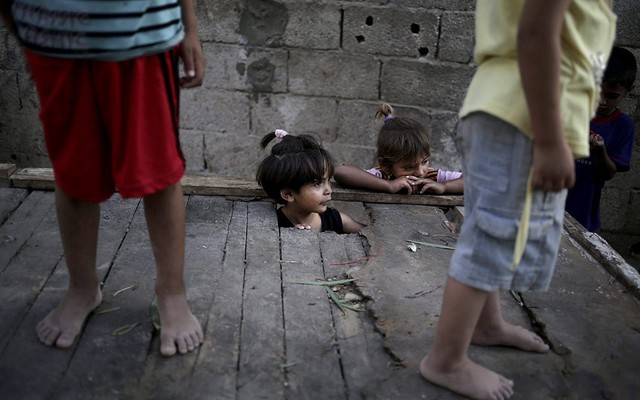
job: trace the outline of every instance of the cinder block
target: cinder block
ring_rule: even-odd
[[[259,138],[276,129],[283,129],[293,134],[300,134],[308,132],[314,133],[323,143],[334,141],[336,137],[337,121],[335,117],[337,113],[337,103],[335,99],[318,97],[312,97],[285,95],[260,95],[257,102],[252,103],[251,114],[251,133]]]
[[[192,129],[210,132],[232,133],[236,135],[249,135],[249,97],[246,93],[236,92],[207,90],[202,88],[182,90],[181,98],[180,126],[184,129]]]
[[[187,172],[201,172],[205,170],[204,153],[204,136],[205,132],[196,130],[186,130],[182,129],[180,132],[180,140],[182,151],[186,161],[186,168]]]
[[[605,186],[602,192],[601,207],[601,229],[608,231],[617,231],[624,228],[626,224],[626,217],[629,210],[630,202],[630,192],[623,188],[605,185]]]
[[[37,119],[40,108],[39,98],[34,84],[29,73],[26,71],[19,71],[16,75],[17,79],[20,103],[20,110],[25,113],[29,113]]]
[[[260,150],[259,143],[261,137],[254,136],[238,135],[228,133],[212,132],[207,132],[204,136],[204,155],[207,171],[216,175],[227,177],[248,178],[254,178],[259,163],[268,153]]]
[[[38,116],[31,112],[15,111],[8,113],[3,113],[0,119],[0,162],[6,162],[15,164],[20,168],[37,166],[40,167],[50,167],[48,156],[40,122]]]
[[[640,188],[631,188],[629,200],[629,206],[627,210],[627,214],[625,216],[625,226],[624,226],[626,230],[640,234]]]
[[[219,0],[211,1],[200,0],[194,2],[198,21],[198,30],[201,41],[211,41],[236,44],[246,43],[248,41],[239,33],[240,17],[241,9],[239,0]]]
[[[392,6],[403,7],[416,7],[428,9],[455,10],[469,11],[475,9],[475,0],[389,0],[388,4]],[[367,1],[367,3],[379,4],[379,1]]]
[[[619,107],[621,111],[633,117],[636,112],[638,108],[638,102],[637,97],[630,95],[626,95],[621,101]]]
[[[464,63],[468,63],[473,60],[474,40],[474,20],[475,14],[468,12],[444,12],[441,18],[441,30],[439,42],[438,59],[445,61],[450,61]]]
[[[621,0],[613,2],[613,8],[614,12],[617,16],[616,37],[616,44],[624,46],[630,46],[637,47],[640,36],[640,3],[636,0]]]
[[[289,17],[288,22],[284,36],[284,44],[289,47],[305,48],[310,49],[338,49],[340,46],[341,24],[341,9],[336,5],[317,4],[319,2],[303,3],[296,2],[288,5]]]
[[[364,146],[375,148],[380,124],[374,118],[380,102],[370,102],[347,100],[342,100],[338,102],[337,122],[337,135],[336,142],[343,145]]]
[[[282,49],[250,48],[234,45],[204,44],[203,48],[207,62],[205,68],[205,76],[204,87],[216,90],[220,88],[225,89],[255,92],[263,92],[278,93],[287,91],[287,51]]]
[[[334,159],[335,165],[338,166],[344,164],[353,165],[365,169],[369,169],[375,166],[376,164],[375,156],[376,152],[375,146],[363,146],[359,145],[343,144],[336,142],[327,144],[324,146],[330,153]]]
[[[20,45],[14,35],[5,30],[0,32],[0,70],[25,71],[25,64],[24,53]]]
[[[3,116],[8,113],[18,111],[20,108],[20,100],[16,71],[0,70],[0,87],[2,87],[2,96],[0,96],[0,112]]]
[[[638,69],[636,77],[634,86],[630,94],[637,100],[638,100],[637,96],[640,96],[640,69]],[[633,54],[636,60],[637,65],[640,65],[640,48],[636,48],[624,47],[628,50]],[[636,46],[640,46],[640,39],[638,39],[634,45]],[[638,112],[634,109],[628,112],[632,113]],[[640,21],[637,22],[640,24]]]
[[[237,3],[240,17],[237,30],[247,43],[252,46],[280,47],[283,43],[283,39],[289,16],[287,5],[273,0],[246,0]]]
[[[458,148],[456,140],[456,129],[458,121],[458,116],[456,112],[432,112],[426,126],[429,134],[431,149],[431,167],[452,171],[462,171],[462,166],[461,153]]]
[[[431,10],[418,10],[410,11],[405,9],[376,7],[349,7],[344,9],[343,36],[343,48],[347,51],[357,53],[365,53],[392,56],[425,57],[434,58],[437,46],[439,22],[439,13]]]
[[[437,64],[414,61],[397,60],[393,59],[383,65],[381,83],[381,97],[394,103],[409,104],[443,110],[458,111],[461,105],[474,71],[473,67],[457,64]]]
[[[291,93],[296,94],[316,96],[327,96],[340,98],[369,100],[378,98],[378,86],[380,63],[376,60],[368,56],[339,53],[296,51],[291,51],[289,63],[289,89]]]

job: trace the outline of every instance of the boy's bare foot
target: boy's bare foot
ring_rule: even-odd
[[[526,351],[544,353],[548,351],[549,347],[537,334],[522,327],[503,322],[500,327],[488,329],[484,329],[479,326],[475,329],[471,343],[478,345],[489,346],[500,345],[514,347]]]
[[[190,311],[184,294],[172,295],[157,295],[157,302],[161,326],[160,333],[161,345],[160,350],[162,355],[167,356],[172,356],[178,352],[182,354],[193,351],[197,347],[203,343],[203,333],[199,322]]]
[[[437,385],[441,386],[470,398],[481,400],[502,400],[510,398],[513,394],[513,382],[502,376],[468,359],[453,368],[444,370],[437,368],[429,360],[429,354],[421,361],[419,369],[422,376],[429,381]]]
[[[85,321],[88,316],[102,301],[102,294],[99,288],[92,290],[78,289],[70,288],[62,302],[43,319],[38,324],[36,329],[39,340],[46,345],[50,346],[54,345],[59,348],[68,348],[72,346],[76,338],[81,331]]]

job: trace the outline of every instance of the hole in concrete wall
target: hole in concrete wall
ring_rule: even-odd
[[[236,70],[240,76],[244,76],[246,66],[245,63],[236,63]]]
[[[420,31],[420,25],[418,24],[412,23],[411,26],[411,32],[414,34],[418,34]]]
[[[421,58],[422,57],[427,56],[429,52],[429,49],[426,47],[420,47],[418,50]]]
[[[366,25],[368,26],[372,26],[373,24],[373,18],[372,16],[368,16],[365,21]]]
[[[356,36],[356,39],[358,43],[361,43],[365,41],[365,39],[363,35],[360,35]]]
[[[15,154],[11,154],[10,158],[15,161],[16,159],[17,161],[17,155]]]

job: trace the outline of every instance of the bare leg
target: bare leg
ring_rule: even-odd
[[[420,371],[423,377],[431,382],[473,399],[482,399],[501,400],[509,398],[513,393],[513,382],[498,374],[470,360],[467,355],[472,336],[481,314],[486,306],[490,293],[478,290],[462,284],[449,277],[446,283],[441,314],[435,339],[430,351],[423,359],[420,364]]]
[[[185,218],[184,203],[180,184],[175,184],[164,190],[144,198],[145,211],[150,237],[157,266],[156,294],[161,326],[161,353],[166,356],[171,356],[178,352],[182,354],[192,351],[203,342],[203,334],[200,324],[190,311],[187,301],[183,274],[184,270],[185,247]]]
[[[472,337],[472,344],[491,346],[489,345],[501,345],[515,347],[523,350],[543,353],[548,351],[549,347],[537,334],[522,327],[513,325],[505,321],[502,317],[499,302],[499,292],[490,293]]]
[[[73,345],[75,339],[82,329],[85,319],[100,303],[102,299],[96,268],[96,257],[100,207],[98,203],[83,202],[75,200],[56,187],[56,205],[59,228],[69,275],[69,288],[62,302],[43,319],[37,326],[37,334],[40,341],[49,346],[54,345],[60,348],[67,348]]]

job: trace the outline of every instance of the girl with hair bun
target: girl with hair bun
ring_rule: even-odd
[[[279,227],[294,227],[300,229],[309,229],[316,232],[331,231],[338,233],[356,233],[365,227],[347,215],[329,206],[331,199],[332,189],[329,181],[334,171],[334,164],[331,156],[314,137],[306,134],[296,136],[279,129],[264,136],[259,144],[264,150],[271,141],[277,138],[281,141],[272,146],[270,154],[260,163],[256,175],[256,180],[273,200],[282,205],[277,210]]]
[[[423,125],[411,118],[395,117],[391,105],[383,102],[376,113],[375,119],[383,121],[377,139],[377,166],[368,170],[364,170],[350,165],[343,165],[336,168],[334,179],[340,184],[347,187],[392,193],[423,194],[461,194],[463,190],[462,172],[446,171],[429,167],[430,151],[430,146],[426,130]]]

